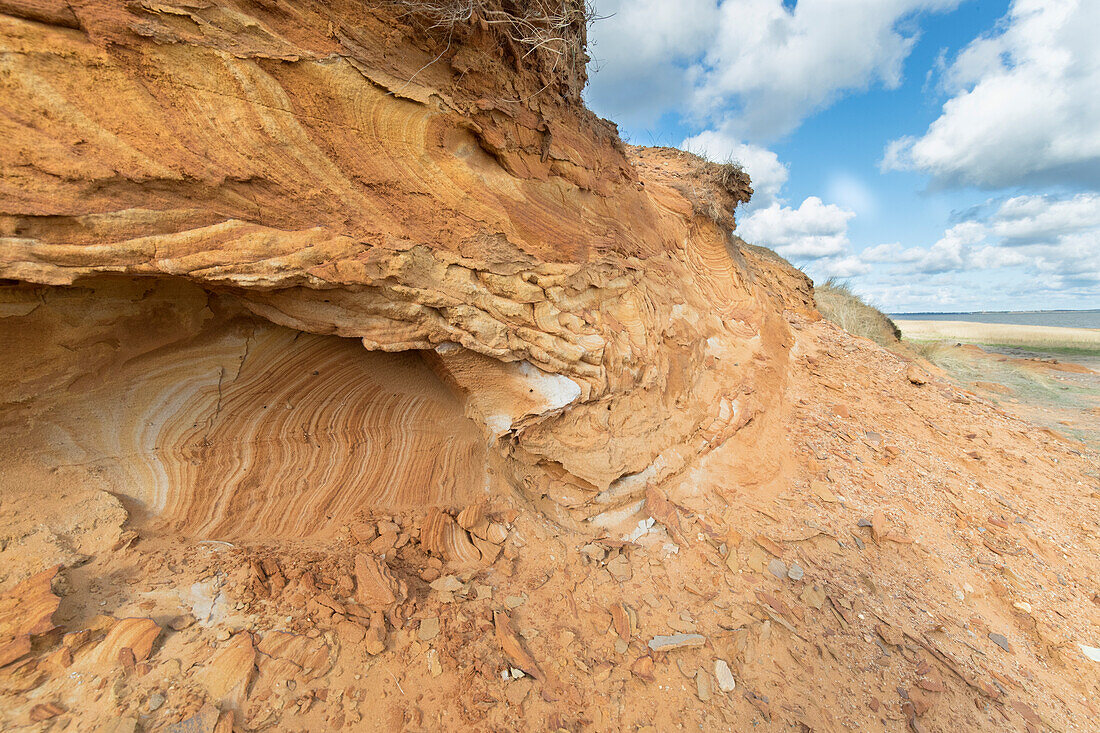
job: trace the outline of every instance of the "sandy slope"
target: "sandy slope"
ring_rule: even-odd
[[[96,541],[87,527],[117,527],[123,518],[96,505],[93,494],[5,495],[5,516],[17,516],[23,504],[45,511],[55,544],[79,543],[91,558],[68,569],[57,622],[65,629],[114,629],[112,618],[151,617],[161,628],[149,659],[129,668],[95,634],[74,644],[73,662],[58,661],[48,636],[35,643],[46,656],[34,667],[39,685],[13,693],[19,670],[4,669],[6,727],[17,727],[36,703],[55,702],[66,711],[58,719],[82,730],[123,715],[151,729],[199,711],[205,700],[237,712],[238,726],[298,729],[343,724],[354,729],[612,729],[689,724],[715,729],[904,730],[927,730],[1090,730],[1100,676],[1079,645],[1098,645],[1098,457],[938,381],[916,387],[899,358],[822,322],[796,321],[788,405],[721,446],[650,502],[654,523],[626,537],[591,538],[555,526],[511,496],[492,497],[487,517],[506,530],[498,557],[467,568],[426,555],[423,510],[379,515],[367,509],[344,521],[332,541],[198,542],[135,525],[141,541],[111,552],[111,535]],[[380,655],[367,652],[371,597],[354,558],[383,554],[400,601]],[[655,652],[648,645],[656,636],[699,633],[702,646]],[[274,644],[282,631],[301,634],[282,657],[250,649]],[[716,661],[726,661],[738,686],[728,694],[717,689]],[[29,551],[31,535],[8,540],[5,557]],[[51,506],[76,509],[74,531]],[[500,676],[514,666],[528,675],[508,682]],[[244,661],[226,651],[245,643]],[[243,682],[235,698],[224,691]]]

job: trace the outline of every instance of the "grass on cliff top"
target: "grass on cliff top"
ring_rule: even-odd
[[[527,49],[527,54],[539,51],[546,51],[559,56],[579,57],[585,52],[586,35],[583,31],[597,18],[593,0],[528,0],[522,3],[505,3],[500,0],[393,0],[394,4],[405,10],[408,15],[424,18],[431,23],[431,28],[453,32],[457,26],[477,23],[495,30],[509,41]]]
[[[855,294],[847,284],[835,278],[831,278],[824,283],[814,287],[814,295],[818,309],[824,317],[852,334],[870,339],[883,346],[893,346],[899,343],[901,333],[892,320],[879,310],[868,304]]]

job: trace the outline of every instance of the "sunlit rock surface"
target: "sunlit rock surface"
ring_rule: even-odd
[[[674,150],[625,150],[611,128],[580,106],[578,74],[548,73],[541,56],[519,69],[502,59],[494,32],[473,27],[460,51],[438,59],[440,40],[411,20],[402,33],[387,8],[360,3],[251,7],[248,14],[227,5],[99,3],[46,19],[18,3],[0,22],[6,60],[4,145],[0,158],[0,276],[14,282],[4,289],[5,333],[22,347],[6,366],[6,429],[31,462],[85,466],[106,487],[179,529],[218,538],[247,532],[309,534],[323,530],[358,505],[444,504],[513,486],[558,521],[582,525],[599,515],[622,517],[639,507],[646,491],[749,422],[782,392],[789,339],[783,308],[810,312],[807,282],[783,263],[740,247],[727,233],[734,206],[752,193],[744,174],[716,175],[716,167]]]

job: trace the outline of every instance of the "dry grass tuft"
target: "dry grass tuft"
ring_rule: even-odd
[[[593,7],[588,3],[575,0],[534,0],[530,2],[514,3],[515,8],[485,0],[396,0],[398,5],[404,7],[409,15],[415,15],[429,20],[434,28],[450,30],[461,24],[480,23],[501,30],[512,41],[528,49],[528,53],[544,50],[561,55],[580,50],[574,47],[578,40],[577,28],[586,26],[595,17]]]
[[[732,160],[719,164],[700,159],[694,177],[698,180],[699,185],[692,184],[692,194],[689,198],[696,212],[710,219],[725,228],[732,229],[736,226],[733,213],[738,204],[748,201],[752,193],[749,176],[740,163]]]
[[[745,186],[748,179],[748,175],[741,163],[730,158],[725,162],[717,165],[717,169],[714,175],[717,183],[726,191],[732,195],[737,195]]]
[[[511,46],[518,62],[533,56],[549,57],[552,70],[582,74],[586,61],[587,26],[596,18],[593,4],[588,0],[392,0],[395,5],[403,9],[405,18],[419,22],[425,29],[447,36],[448,42],[475,26],[493,31],[505,46]]]
[[[814,296],[819,310],[825,318],[855,335],[868,338],[883,346],[893,346],[898,344],[902,335],[896,324],[887,316],[879,310],[868,304],[855,294],[847,284],[834,278],[831,278],[824,283],[814,287]]]

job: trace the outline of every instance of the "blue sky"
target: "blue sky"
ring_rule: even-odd
[[[758,194],[738,216],[738,233],[747,240],[774,248],[819,281],[833,275],[848,279],[856,290],[889,311],[1066,308],[1100,308],[1100,46],[1093,37],[1100,24],[1100,3],[1095,0],[644,0],[598,0],[599,20],[591,27],[589,107],[618,124],[628,142],[686,147],[716,160],[737,159],[750,171]]]

